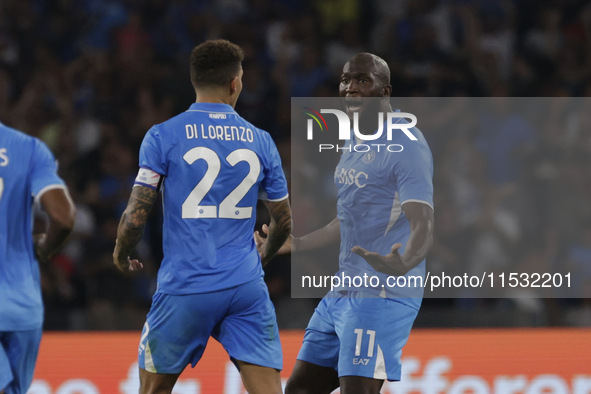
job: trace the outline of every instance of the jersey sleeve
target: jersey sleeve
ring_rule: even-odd
[[[401,204],[412,201],[425,203],[433,207],[433,163],[431,153],[427,145],[419,141],[413,142],[405,143],[403,152],[396,153],[397,157],[393,170],[394,179],[397,184],[397,188]]]
[[[276,146],[269,134],[266,134],[267,140],[266,162],[265,175],[261,183],[259,199],[270,201],[281,201],[288,197],[288,193],[287,182],[283,170],[280,156]]]
[[[33,154],[30,177],[31,187],[31,192],[35,199],[39,199],[44,192],[51,189],[60,188],[64,188],[66,183],[57,175],[57,164],[53,155],[49,149],[42,141],[35,139],[34,148],[34,154]]]
[[[166,176],[167,174],[167,169],[163,147],[163,143],[160,132],[157,126],[153,126],[146,134],[141,145],[139,155],[139,163],[140,167],[149,169],[161,175]]]

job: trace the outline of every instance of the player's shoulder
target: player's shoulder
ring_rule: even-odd
[[[45,145],[41,140],[16,129],[0,123],[0,139],[4,142],[11,145],[19,147],[19,149],[24,149],[27,147],[31,148],[38,144],[39,145]]]
[[[424,136],[422,132],[419,128],[415,127],[414,127],[409,130],[409,131],[416,139],[417,140],[413,142],[416,142],[415,147],[421,149],[430,153],[430,148],[426,138]]]
[[[391,151],[403,152],[406,154],[415,154],[418,152],[426,153],[430,155],[430,149],[428,143],[420,129],[416,127],[412,127],[403,132],[399,130],[395,130],[392,134],[391,140],[388,142],[393,145]]]
[[[412,167],[421,167],[432,168],[433,162],[432,154],[426,139],[418,128],[414,127],[408,129],[409,133],[415,138],[413,139],[401,132],[396,135],[389,143],[390,144],[387,150],[383,152],[384,160],[385,165],[402,169]]]
[[[166,133],[166,131],[173,128],[182,123],[186,123],[186,112],[183,112],[171,117],[160,123],[153,124],[148,131],[148,133],[154,133],[161,134]]]
[[[238,115],[239,118],[246,124],[248,128],[250,128],[257,137],[262,139],[266,141],[268,141],[272,140],[270,133],[267,131],[258,127],[247,120]]]
[[[232,114],[235,118],[236,124],[240,124],[240,129],[239,131],[241,135],[245,132],[250,136],[252,134],[253,138],[253,142],[257,145],[261,146],[265,149],[268,149],[270,144],[274,143],[270,133],[265,130],[260,128],[249,121],[236,112]]]
[[[29,136],[26,134],[18,130],[8,126],[0,122],[0,130],[1,132],[0,136],[2,136],[4,140],[5,139],[15,140],[16,141],[27,140],[34,137]]]
[[[391,115],[394,115],[392,119],[392,124],[388,126],[388,134],[392,141],[396,143],[400,143],[408,141],[418,141],[420,145],[428,146],[427,142],[421,130],[416,125],[416,119],[414,115],[402,112],[398,108],[392,111]],[[411,117],[415,118],[410,121]]]

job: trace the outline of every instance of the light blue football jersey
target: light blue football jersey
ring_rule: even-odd
[[[248,282],[263,275],[260,259],[253,238],[257,201],[259,197],[271,201],[279,201],[287,198],[288,190],[278,151],[269,134],[257,128],[239,116],[230,105],[216,103],[193,103],[188,110],[161,124],[152,127],[145,136],[140,151],[140,167],[149,169],[165,177],[163,185],[163,247],[164,257],[158,273],[158,291],[168,294],[192,294],[222,290]]]
[[[34,253],[32,235],[32,214],[34,199],[39,198],[44,191],[58,187],[63,187],[64,183],[57,174],[57,167],[54,157],[46,145],[37,139],[0,124],[0,331],[28,330],[41,327],[43,320],[43,307],[41,295],[39,266]]]
[[[403,245],[398,251],[403,254],[406,243],[410,235],[410,225],[402,209],[404,202],[414,201],[425,203],[433,207],[433,162],[431,153],[427,143],[421,132],[416,128],[411,128],[411,132],[418,140],[412,141],[402,133],[393,133],[391,142],[386,139],[386,133],[375,141],[358,141],[352,140],[346,143],[334,175],[334,179],[337,186],[337,216],[340,222],[341,239],[338,276],[360,277],[373,275],[380,278],[380,285],[362,289],[383,297],[398,298],[403,302],[418,309],[421,303],[423,290],[414,286],[403,288],[388,286],[387,275],[377,272],[361,257],[351,251],[352,247],[358,245],[369,251],[387,255],[394,244],[399,243]],[[425,277],[425,260],[406,274],[407,277],[419,275]],[[371,150],[364,152],[347,151],[349,146],[358,145],[357,150],[367,150],[362,144],[370,146]],[[361,290],[354,285],[348,287],[349,281],[345,281],[344,289]],[[376,146],[371,144],[381,144],[379,153]],[[386,150],[389,144],[392,152]]]

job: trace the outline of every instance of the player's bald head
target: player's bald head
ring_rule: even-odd
[[[366,69],[367,74],[372,73],[378,77],[382,83],[389,86],[391,74],[389,67],[386,61],[380,57],[374,54],[366,52],[362,52],[355,55],[345,64],[344,69],[352,67]]]

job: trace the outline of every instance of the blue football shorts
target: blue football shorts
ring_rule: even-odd
[[[207,293],[184,295],[170,295],[156,292],[142,332],[139,348],[139,366],[149,372],[174,374],[181,373],[188,364],[195,366],[202,356],[210,336],[221,343],[233,361],[237,360],[278,370],[282,369],[282,352],[274,307],[270,300],[267,287],[262,278],[229,289]]]
[[[0,331],[0,392],[3,388],[6,394],[26,393],[32,381],[40,344],[42,333],[42,327],[37,329],[18,331]]]
[[[336,296],[333,292],[323,298],[317,307],[306,329],[303,343],[297,359],[321,366],[336,369],[339,377],[348,376],[358,376],[391,381],[399,381],[401,376],[401,360],[402,349],[407,341],[418,310],[393,299],[369,297],[362,292],[349,291],[344,295]]]

